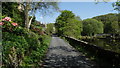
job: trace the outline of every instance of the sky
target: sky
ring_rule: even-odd
[[[81,16],[79,17],[83,20],[89,18],[96,17],[94,16],[104,15],[110,13],[119,13],[117,11],[113,10],[114,8],[112,6],[112,2],[106,2],[108,3],[102,2],[101,2],[97,4],[94,2],[60,2],[58,5],[61,11],[62,10],[69,10],[73,12],[76,16]],[[60,14],[60,12],[55,12],[52,14],[50,14],[43,17],[42,14],[38,13],[36,13],[36,14],[35,17],[36,15],[36,20],[39,21],[46,23],[54,23],[56,19]]]

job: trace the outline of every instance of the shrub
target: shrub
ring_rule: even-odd
[[[33,32],[27,30],[21,27],[20,27],[13,32],[15,33],[9,32],[3,32],[3,64],[6,64],[4,65],[13,67],[22,66],[27,66],[31,65],[34,66],[39,65],[39,61],[40,63],[43,58],[45,54],[48,47],[50,40],[49,42],[50,38],[49,40],[50,37],[45,35],[41,36],[38,35]],[[42,40],[39,40],[40,39]]]
[[[4,17],[0,23],[1,26],[2,24],[2,29],[3,31],[7,31],[11,32],[15,30],[14,29],[18,28],[15,26],[18,26],[18,24],[13,22],[11,18],[9,17],[5,17],[5,19]]]
[[[47,40],[50,40],[49,37],[42,35],[44,36],[39,36],[39,35],[35,33],[30,30],[27,30],[27,29],[20,26],[16,26],[16,23],[11,23],[11,19],[8,17],[6,18],[4,18],[1,24],[4,26],[0,28],[4,29],[3,30],[2,34],[3,36],[3,59],[2,57],[3,61],[3,64],[6,66],[8,66],[12,68],[19,66],[30,66],[30,65],[34,66],[39,65],[39,63],[42,59],[44,56],[49,44],[48,45],[49,41]]]
[[[4,36],[3,41],[3,63],[7,65],[13,66],[17,66],[21,64],[22,63],[22,59],[24,58],[25,53],[27,50],[26,49],[28,48],[28,44],[24,37],[23,36],[19,36],[12,34],[11,34],[7,32],[3,32],[3,38]]]
[[[40,35],[44,35],[44,33],[42,27],[33,25],[31,25],[31,31],[32,31]]]

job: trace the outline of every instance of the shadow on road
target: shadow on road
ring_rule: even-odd
[[[60,67],[65,68],[74,68],[72,67],[77,68],[98,68],[94,62],[89,60],[89,59],[84,56],[83,55],[83,54],[79,52],[74,48],[71,46],[66,42],[58,37],[55,37],[58,35],[53,35],[50,46],[48,50],[48,53],[46,55],[46,59],[44,59],[43,68],[53,68],[51,67],[56,68],[62,68]]]

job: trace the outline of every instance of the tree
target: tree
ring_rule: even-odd
[[[103,33],[103,23],[94,19],[87,19],[82,21],[83,25],[83,30],[82,35],[92,36],[99,33]]]
[[[78,38],[81,34],[82,30],[82,22],[78,20],[74,19],[69,19],[66,21],[70,23],[66,23],[66,25],[63,29],[63,34],[67,36]]]
[[[42,0],[41,2],[33,2],[31,1],[31,2],[23,2],[23,3],[20,3],[21,7],[23,6],[23,8],[20,9],[25,9],[23,11],[25,16],[25,27],[28,29],[30,28],[31,22],[33,18],[34,17],[36,12],[38,11],[41,12],[42,15],[43,13],[48,13],[48,12],[51,12],[51,8],[52,10],[58,10],[59,9],[57,5],[57,2],[44,2],[44,0]],[[29,16],[31,16],[31,18],[29,19]],[[42,2],[43,1],[43,2]]]
[[[19,25],[24,26],[23,23],[24,25],[23,21],[24,23],[24,13],[19,11],[17,8],[19,4],[15,2],[2,2],[2,14],[3,16],[7,16],[13,18],[13,21],[17,22]],[[8,7],[8,5],[9,5],[9,6]]]
[[[75,17],[75,15],[71,12],[73,11],[63,10],[65,11],[61,11],[61,13],[56,20],[55,26],[57,30],[57,32],[59,35],[63,35],[63,27],[65,27],[65,24],[70,22],[66,21],[69,19],[74,19]]]
[[[120,0],[115,1],[117,2],[112,3],[112,5],[114,8],[114,10],[120,11]],[[103,0],[101,1],[105,2],[109,2],[111,0]],[[100,0],[94,0],[98,3],[100,1],[102,0]]]
[[[80,21],[83,20],[78,16],[77,16],[74,18]]]
[[[72,13],[72,11],[65,10],[61,12],[61,13],[56,20],[55,26],[56,26],[57,31],[58,35],[63,35],[67,36],[76,37],[76,38],[81,35],[82,28],[82,24],[80,20],[80,17],[74,15],[76,14]]]
[[[112,5],[114,8],[114,10],[120,11],[120,1],[118,0],[116,0],[118,1],[112,4]]]
[[[115,21],[111,23],[112,29],[112,33],[115,34],[119,33],[120,29],[118,22],[119,21]]]
[[[54,23],[51,23],[47,24],[47,27],[46,32],[48,35],[52,35],[54,32]]]
[[[104,25],[104,33],[120,33],[120,31],[118,30],[120,30],[119,17],[118,18],[119,14],[114,13],[113,15],[113,13],[109,13],[109,14],[97,16],[95,17],[93,17],[93,19],[97,19],[98,21],[102,21],[102,22]]]

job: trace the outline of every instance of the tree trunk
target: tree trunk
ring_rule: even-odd
[[[34,17],[35,8],[32,14],[32,17],[29,21],[29,14],[28,16],[29,8],[30,4],[27,2],[26,1],[25,12],[25,28],[27,28],[29,30],[32,20]]]
[[[29,30],[33,17],[34,16],[32,16],[28,24],[28,28]]]
[[[28,14],[29,10],[29,6],[28,2],[26,2],[25,11],[25,28],[30,29],[28,28],[29,20],[29,15]]]

